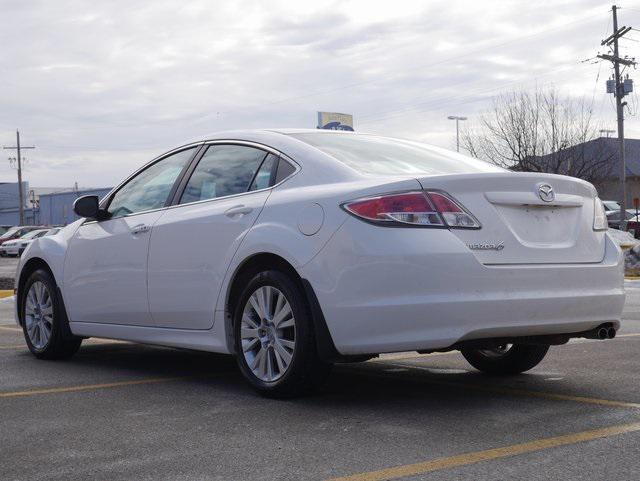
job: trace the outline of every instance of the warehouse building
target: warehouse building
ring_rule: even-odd
[[[73,204],[76,199],[84,195],[97,195],[101,198],[109,192],[110,188],[81,189],[71,188],[29,188],[28,182],[23,182],[24,202],[24,217],[26,225],[65,225],[74,221],[78,218],[73,211]],[[0,225],[19,225],[19,191],[17,182],[0,182]]]
[[[112,188],[97,188],[95,189],[73,190],[58,192],[39,194],[39,199],[36,216],[38,224],[45,225],[66,225],[80,218],[73,212],[73,203],[79,197],[87,195],[96,195],[100,198],[104,197]]]
[[[17,225],[19,221],[19,191],[17,182],[0,182],[0,225]],[[25,222],[30,225],[35,223],[34,211],[29,204],[28,194],[29,190],[29,186],[28,182],[23,182],[24,202],[25,211],[24,209]]]

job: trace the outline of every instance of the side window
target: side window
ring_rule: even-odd
[[[119,217],[133,213],[159,208],[164,205],[173,185],[183,169],[195,151],[195,147],[171,155],[157,162],[139,173],[116,192],[113,196],[107,209],[112,217]]]
[[[295,168],[288,162],[281,158],[278,164],[277,172],[274,184],[276,184],[288,177],[295,172]]]
[[[250,147],[237,145],[211,145],[197,165],[185,188],[180,201],[181,204],[227,196],[244,192],[248,190],[254,176],[267,153],[261,150]]]
[[[255,176],[249,189],[251,191],[267,188],[274,184],[273,180],[275,176],[275,172],[274,171],[278,161],[278,158],[272,154],[269,154],[264,160]]]

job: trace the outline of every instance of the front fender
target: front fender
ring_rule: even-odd
[[[39,259],[45,262],[49,267],[59,288],[63,291],[64,287],[62,284],[65,260],[67,253],[70,240],[85,219],[81,219],[67,226],[54,235],[37,238],[27,247],[20,258],[17,268],[15,280],[15,287],[18,288],[24,268],[34,259]]]

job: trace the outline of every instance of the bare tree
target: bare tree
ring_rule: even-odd
[[[591,106],[583,99],[562,97],[554,90],[538,90],[534,92],[515,92],[503,94],[495,98],[491,110],[480,117],[479,124],[462,133],[462,144],[473,156],[484,159],[511,170],[556,173],[574,176],[593,182],[606,178],[612,169],[611,160],[614,154],[607,143],[597,141],[599,127],[595,121]]]

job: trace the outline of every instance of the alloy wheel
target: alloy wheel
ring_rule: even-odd
[[[50,293],[46,285],[40,281],[36,281],[30,287],[26,295],[25,308],[25,327],[30,341],[36,349],[41,350],[45,348],[51,338],[53,326],[53,301]]]
[[[272,286],[262,286],[255,290],[246,302],[243,312],[240,329],[240,333],[243,355],[248,367],[257,378],[265,382],[274,382],[281,378],[291,365],[295,349],[295,319],[289,302],[284,294],[278,289]]]

